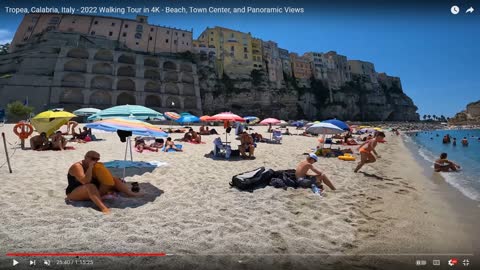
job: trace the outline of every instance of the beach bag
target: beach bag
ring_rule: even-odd
[[[270,169],[266,170],[265,167],[261,167],[254,170],[246,172],[236,175],[232,177],[232,182],[230,182],[230,187],[235,187],[240,190],[244,190],[251,191],[258,188],[262,188],[268,185],[272,177],[273,177],[274,171]]]
[[[298,186],[295,175],[295,170],[291,169],[287,170],[282,170],[274,171],[273,174],[272,178],[269,184],[270,185],[276,188],[282,188],[286,189],[288,187],[297,188]]]

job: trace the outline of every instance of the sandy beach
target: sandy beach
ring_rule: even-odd
[[[465,254],[462,258],[479,251],[478,203],[468,200],[440,179],[430,177],[410,153],[400,136],[387,134],[387,143],[379,145],[377,149],[382,158],[372,165],[365,165],[358,174],[352,173],[356,162],[341,161],[335,158],[320,158],[315,166],[328,175],[339,190],[335,191],[326,190],[327,197],[316,197],[310,189],[279,189],[268,187],[251,192],[242,192],[228,187],[233,175],[263,166],[274,169],[293,169],[317,143],[317,138],[298,136],[283,136],[282,145],[259,143],[255,153],[256,159],[228,161],[205,157],[213,148],[214,135],[202,137],[206,144],[182,143],[184,152],[172,153],[155,152],[133,153],[135,161],[161,161],[169,164],[149,171],[127,169],[126,182],[138,181],[146,195],[140,198],[117,198],[105,202],[112,210],[111,215],[103,215],[89,203],[72,205],[65,202],[66,175],[70,165],[82,159],[87,150],[97,150],[101,155],[101,161],[120,160],[124,158],[125,146],[114,133],[93,133],[102,140],[83,144],[71,143],[75,150],[39,152],[19,149],[17,137],[12,132],[13,125],[4,125],[0,130],[6,134],[13,172],[9,174],[6,164],[0,168],[1,186],[0,249],[2,254],[9,252],[164,252],[173,256],[157,258],[93,258],[96,265],[116,262],[119,267],[133,267],[176,269],[317,269],[319,264],[337,269],[349,264],[363,270],[365,265],[377,264],[364,269],[382,269],[391,263],[407,267],[415,267],[415,254]],[[255,126],[254,130],[267,136],[266,127]],[[0,149],[0,166],[6,161],[2,144]],[[0,266],[11,265],[11,258],[3,257]],[[171,134],[175,140],[184,134]]]

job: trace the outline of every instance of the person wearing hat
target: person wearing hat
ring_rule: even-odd
[[[312,184],[316,184],[319,188],[323,181],[330,189],[334,190],[336,189],[326,175],[314,167],[313,164],[318,161],[318,156],[312,153],[310,153],[305,160],[301,162],[297,165],[295,175],[299,186],[305,188],[310,188]],[[313,174],[308,172],[312,170]]]

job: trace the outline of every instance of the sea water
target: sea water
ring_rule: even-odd
[[[424,131],[413,133],[406,137],[407,142],[412,142],[419,156],[431,164],[433,171],[433,162],[439,158],[440,154],[444,152],[448,154],[448,159],[461,166],[461,170],[457,172],[442,172],[440,173],[448,183],[462,192],[466,196],[474,200],[480,201],[480,130],[448,130]],[[451,142],[447,144],[442,144],[442,138],[448,134],[451,136]],[[462,146],[461,141],[465,136],[470,144],[467,146]],[[455,147],[453,144],[453,138],[456,138],[457,143]]]

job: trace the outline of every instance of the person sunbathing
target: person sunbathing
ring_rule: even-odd
[[[243,158],[247,158],[246,151],[250,152],[249,153],[248,157],[251,158],[255,157],[254,156],[254,150],[255,148],[253,138],[245,131],[243,131],[240,137],[240,140],[241,144],[239,147],[239,151],[241,155]]]
[[[50,143],[45,132],[43,132],[38,135],[34,136],[30,139],[30,146],[32,150],[39,151],[48,150],[50,147]]]
[[[191,132],[191,141],[197,143],[201,143],[201,135],[191,129],[190,134]]]
[[[91,200],[102,212],[106,214],[110,213],[110,209],[103,203],[101,196],[105,195],[112,191],[118,191],[124,193],[130,197],[135,197],[140,196],[143,194],[132,192],[118,177],[113,177],[107,169],[102,164],[97,162],[100,160],[100,154],[95,151],[88,151],[85,155],[83,160],[77,162],[70,166],[67,176],[68,184],[66,191],[67,199],[74,201],[82,201]],[[98,179],[97,176],[106,171],[108,174],[105,179]]]
[[[337,190],[327,176],[313,166],[313,163],[317,162],[319,157],[312,153],[307,156],[306,160],[303,161],[298,164],[295,171],[295,175],[297,183],[300,187],[306,188],[310,188],[314,183],[318,187],[322,187],[322,182],[326,184],[331,190]],[[312,170],[313,174],[308,172]]]
[[[73,129],[73,136],[71,140],[79,143],[84,143],[91,140],[91,129],[87,128],[88,127],[83,127],[83,130],[79,128],[79,133],[76,133]],[[87,139],[87,137],[90,137],[90,140]]]
[[[159,149],[163,148],[164,144],[164,141],[161,137],[160,139],[155,139],[155,142],[154,142],[149,146],[152,147]]]
[[[441,153],[440,158],[436,160],[434,164],[434,168],[435,172],[443,172],[456,171],[461,168],[460,167],[460,166],[453,162],[447,159],[447,153]]]
[[[192,139],[192,135],[191,131],[193,131],[191,128],[188,133],[187,131],[186,133],[185,133],[183,138],[182,141],[186,142],[190,142]]]
[[[61,131],[57,131],[57,132],[53,134],[50,138],[51,138],[51,149],[54,150],[61,150],[61,151],[66,149],[67,141],[63,136]]]
[[[133,140],[135,140],[135,146],[138,151],[138,152],[142,153],[144,149],[150,150],[151,151],[158,152],[158,148],[147,146],[144,139],[141,137],[137,137]]]
[[[166,141],[165,148],[164,147],[164,152],[166,152],[170,149],[174,149],[176,151],[184,151],[181,149],[177,148],[174,142],[173,142],[171,137],[168,137]]]
[[[199,134],[202,135],[210,135],[210,133],[209,128],[204,126],[205,125],[202,125],[199,130]]]

